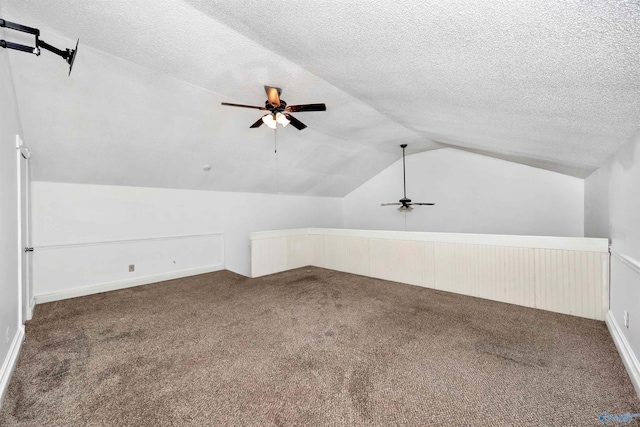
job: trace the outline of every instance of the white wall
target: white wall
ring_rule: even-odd
[[[398,201],[402,196],[402,163],[401,159],[346,196],[343,203],[345,228],[370,229],[405,230],[405,217],[407,231],[428,231],[494,234],[509,234],[578,237],[583,236],[584,192],[582,179],[450,148],[409,155],[406,157],[407,179],[407,196],[415,202],[435,202],[436,206],[417,207],[411,212],[406,214],[398,212],[395,207],[380,207],[381,203]]]
[[[87,270],[101,273],[101,282],[122,280],[121,273],[130,264],[121,258],[105,259],[102,251],[92,255],[87,253],[86,247],[76,245],[82,243],[121,240],[132,240],[170,236],[193,235],[222,232],[224,237],[224,263],[226,268],[244,275],[250,275],[250,250],[249,233],[254,231],[308,226],[341,227],[341,199],[248,193],[214,192],[206,191],[38,182],[32,182],[34,266],[34,292],[36,296],[71,290],[62,271]],[[47,271],[41,271],[44,266],[41,258],[55,251],[57,259],[64,259],[65,265],[58,263],[60,274],[56,274],[49,261]],[[212,250],[212,256],[194,253],[192,257],[203,256],[199,261],[189,263],[188,268],[204,267],[216,261]],[[140,245],[138,241],[118,243],[122,250],[132,253],[151,251],[151,247],[133,249],[133,245]],[[174,271],[171,255],[166,257],[165,265],[156,265],[151,275]],[[177,246],[179,239],[167,246],[164,252],[178,254],[184,250]],[[177,264],[191,262],[183,257]],[[73,256],[85,252],[81,259]],[[52,245],[60,248],[38,248]],[[72,286],[78,288],[80,282]],[[98,283],[86,283],[94,286]],[[210,251],[203,247],[202,251]]]
[[[605,165],[596,171],[585,180],[585,234],[593,235],[600,234],[611,238],[612,249],[640,261],[640,131],[634,138],[626,145]]]
[[[585,235],[596,237],[609,237],[611,241],[611,269],[610,310],[607,322],[636,388],[636,392],[640,393],[640,365],[637,359],[640,354],[640,131],[636,136],[613,157],[608,163],[588,177],[585,181]],[[629,314],[629,329],[624,326],[624,315],[625,309]]]
[[[584,229],[585,237],[596,237],[611,238],[609,214],[609,186],[611,167],[606,165],[591,174],[585,181],[585,198],[584,202],[585,216]]]
[[[0,206],[0,403],[12,368],[12,357],[16,357],[20,342],[21,326],[19,322],[19,307],[20,303],[18,261],[18,211],[16,139],[16,134],[22,134],[21,124],[16,100],[10,65],[6,49],[0,49]],[[0,29],[0,38],[5,39],[5,32]],[[0,2],[0,14],[3,6]]]
[[[380,202],[398,200],[402,191],[401,160],[343,199],[262,194],[38,182],[32,184],[34,293],[40,302],[89,293],[86,288],[91,287],[96,292],[225,267],[244,275],[250,275],[249,232],[306,227],[379,229],[404,230],[404,215],[392,207],[379,207]],[[583,236],[583,180],[529,167],[452,149],[443,150],[407,156],[409,195],[419,201],[436,201],[436,207],[419,207],[407,215],[407,229],[421,231],[466,232],[493,234],[551,235],[571,237]],[[223,233],[224,251],[218,250],[222,242],[210,233]],[[136,264],[136,272],[128,273],[128,264]],[[102,242],[122,241],[115,245]],[[186,235],[178,239],[165,238]]]

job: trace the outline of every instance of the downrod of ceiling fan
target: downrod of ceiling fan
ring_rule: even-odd
[[[407,144],[402,144],[399,146],[401,146],[403,153],[403,183],[404,193],[403,199],[407,199],[406,192],[406,181],[405,162],[405,149],[407,146]]]

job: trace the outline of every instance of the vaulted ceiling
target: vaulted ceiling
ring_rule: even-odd
[[[640,129],[640,5],[631,1],[572,2],[491,0],[480,2],[456,1],[325,1],[303,2],[251,0],[240,1],[172,0],[88,1],[0,0],[4,19],[41,29],[41,38],[58,47],[72,47],[80,37],[80,47],[71,77],[63,60],[45,51],[40,57],[13,51],[10,57],[25,139],[33,152],[34,179],[48,181],[234,191],[269,192],[342,197],[400,157],[400,143],[409,143],[408,153],[452,146],[580,177],[588,176]],[[261,116],[261,111],[220,106],[221,101],[262,105],[266,98],[263,85],[280,86],[288,104],[326,102],[328,111],[296,114],[309,128],[248,129]],[[5,30],[6,39],[26,43],[32,42],[26,35]]]

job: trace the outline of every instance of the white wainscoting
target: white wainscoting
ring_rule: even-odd
[[[33,285],[36,302],[40,303],[140,285],[224,269],[224,242],[222,233],[194,234],[111,241],[89,242],[68,244],[35,246],[33,254]],[[128,268],[130,264],[135,264],[135,271],[130,273]]]
[[[252,277],[257,277],[276,272],[284,271],[310,265],[309,256],[309,241],[307,229],[295,229],[293,230],[284,230],[271,238],[259,239],[255,240],[251,239],[251,267]]]
[[[310,228],[293,230],[251,233],[252,261],[252,278],[309,265],[410,284],[583,317],[604,320],[609,307],[609,256],[607,239],[465,234],[325,229]]]

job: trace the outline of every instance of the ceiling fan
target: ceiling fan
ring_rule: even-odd
[[[398,203],[384,203],[380,206],[400,206],[397,211],[405,212],[409,212],[413,210],[412,205],[425,205],[432,206],[436,203],[426,203],[414,202],[406,196],[406,184],[405,161],[405,149],[407,146],[407,144],[401,144],[400,147],[402,147],[403,153],[403,173],[404,193],[404,197],[400,199]]]
[[[284,127],[290,123],[299,130],[306,128],[307,126],[288,113],[295,112],[326,111],[326,105],[322,103],[298,105],[288,105],[284,100],[280,99],[281,89],[276,87],[264,86],[267,96],[267,100],[264,107],[222,102],[222,105],[270,111],[249,127],[254,128],[260,127],[263,123],[275,130],[278,122]]]

